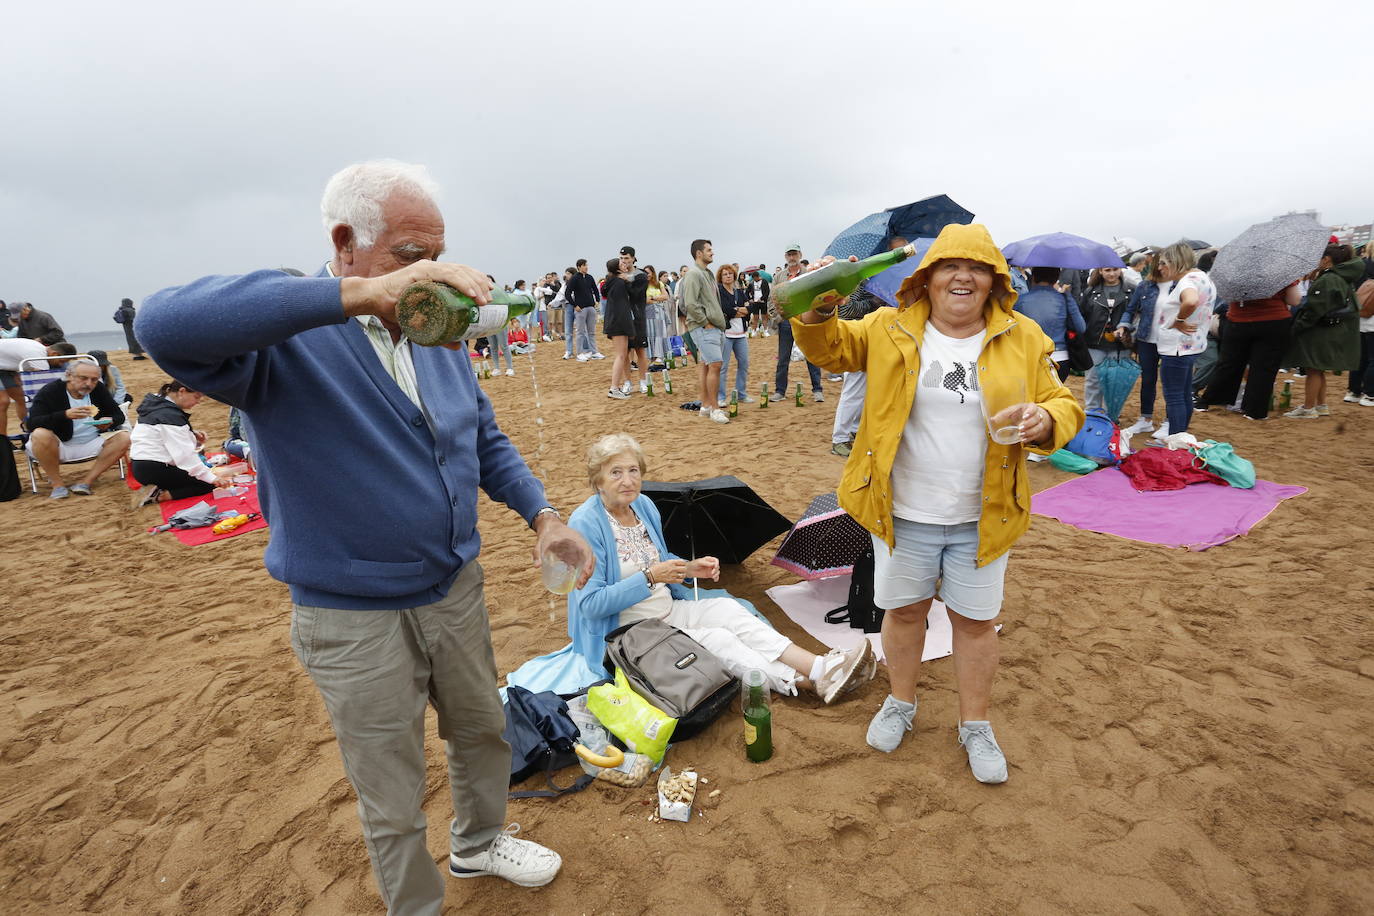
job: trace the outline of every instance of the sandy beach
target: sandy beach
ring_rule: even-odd
[[[775,758],[761,765],[745,760],[737,710],[668,754],[670,767],[694,766],[720,793],[688,824],[651,822],[652,790],[595,785],[566,799],[512,801],[507,819],[565,856],[563,873],[547,888],[525,891],[494,879],[448,882],[447,909],[496,913],[1273,913],[1342,914],[1374,911],[1374,567],[1369,558],[1374,410],[1340,402],[1346,379],[1331,379],[1331,419],[1254,423],[1222,410],[1194,416],[1194,435],[1232,442],[1266,480],[1309,487],[1239,540],[1196,554],[1079,531],[1039,516],[1011,556],[992,717],[1012,770],[1005,786],[977,785],[956,739],[952,665],[945,659],[924,668],[916,735],[891,756],[866,748],[863,731],[886,692],[886,675],[831,708],[803,698],[774,703]],[[128,511],[128,489],[110,471],[90,498],[53,502],[43,493],[0,505],[5,631],[0,641],[4,717],[0,720],[0,889],[5,913],[356,914],[380,912],[353,801],[322,701],[290,650],[288,590],[261,567],[267,531],[195,548],[147,531],[157,510]],[[742,407],[740,419],[722,427],[675,407],[696,393],[691,371],[676,373],[676,397],[606,399],[610,362],[563,361],[561,344],[542,344],[534,358],[542,406],[536,409],[528,357],[517,357],[517,377],[483,381],[501,423],[565,513],[589,495],[583,453],[594,436],[623,429],[645,444],[653,481],[736,474],[790,519],[837,482],[843,461],[828,452],[839,383],[826,383],[827,402]],[[568,642],[562,601],[552,601],[529,564],[533,538],[514,513],[483,498],[479,518],[497,663],[503,672]],[[794,576],[770,564],[777,540],[722,576],[722,586],[753,601],[786,635],[815,646],[764,594]],[[444,760],[430,714],[428,814],[433,857],[445,857],[449,806]],[[166,377],[123,352],[112,353],[137,401]],[[774,339],[752,340],[752,392],[773,373]],[[224,437],[227,409],[207,400],[192,416],[213,441]],[[1037,492],[1070,476],[1041,463],[1029,469]]]

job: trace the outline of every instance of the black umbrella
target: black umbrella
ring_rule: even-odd
[[[1208,248],[1212,247],[1208,242],[1195,239],[1185,238],[1180,240],[1196,251],[1204,250]]]
[[[702,556],[715,556],[723,563],[739,563],[765,543],[790,529],[792,523],[770,506],[747,485],[733,475],[683,483],[643,482],[642,492],[653,500],[661,515],[666,546],[675,554],[690,559]]]
[[[818,579],[853,573],[854,562],[872,543],[869,533],[845,511],[839,507],[836,494],[832,492],[816,497],[779,547],[772,564],[789,570],[805,579]]]

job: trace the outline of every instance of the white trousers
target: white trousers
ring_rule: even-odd
[[[802,675],[777,659],[792,642],[752,614],[742,605],[730,597],[696,600],[675,600],[665,622],[685,632],[719,658],[731,674],[742,679],[749,669],[757,668],[763,671],[773,692],[796,696],[796,681]]]
[[[832,433],[832,443],[836,444],[852,442],[856,435],[860,422],[866,395],[867,377],[865,372],[846,372],[836,412]]]

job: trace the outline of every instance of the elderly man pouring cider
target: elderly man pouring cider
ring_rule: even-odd
[[[870,395],[839,488],[839,504],[872,534],[875,552],[874,601],[886,611],[881,631],[892,690],[868,727],[867,742],[878,751],[894,752],[914,725],[918,673],[925,637],[924,620],[937,593],[950,611],[959,712],[958,736],[978,782],[1004,783],[1008,767],[989,720],[989,700],[999,656],[995,623],[1001,608],[1010,547],[1029,526],[1030,488],[1026,473],[1026,450],[1049,453],[1069,442],[1083,423],[1084,411],[1060,381],[1050,356],[1054,345],[1030,317],[1012,313],[1016,297],[1005,260],[983,225],[947,225],[898,293],[899,308],[882,307],[858,321],[836,321],[834,307],[815,307],[791,320],[797,342],[809,360],[830,371],[867,371]]]

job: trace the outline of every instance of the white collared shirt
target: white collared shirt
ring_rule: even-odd
[[[355,318],[362,326],[383,367],[413,403],[424,410],[411,352],[411,342],[403,335],[393,343],[391,333],[376,315],[359,315]],[[326,270],[330,276],[335,276],[331,263],[326,262]]]

